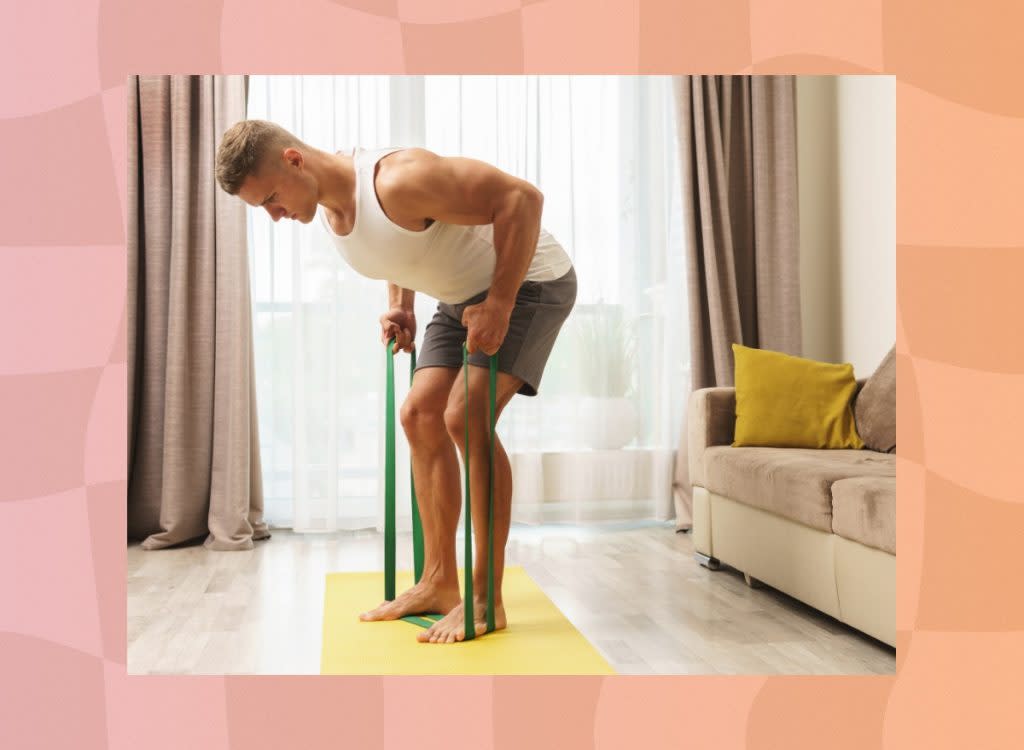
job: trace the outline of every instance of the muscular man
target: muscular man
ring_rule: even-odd
[[[283,217],[309,224],[317,214],[341,255],[359,274],[387,281],[389,307],[380,319],[382,341],[396,337],[395,350],[412,351],[417,329],[413,305],[416,290],[440,301],[426,329],[412,387],[401,409],[401,420],[409,442],[424,536],[424,564],[422,580],[397,598],[361,615],[362,620],[389,620],[416,613],[441,612],[447,615],[417,637],[424,642],[455,642],[464,638],[464,614],[458,582],[455,537],[461,505],[457,448],[464,454],[466,406],[462,369],[462,343],[470,353],[470,469],[475,537],[474,608],[477,634],[486,631],[488,487],[488,355],[498,352],[497,416],[515,394],[536,395],[547,358],[577,296],[573,264],[559,243],[540,225],[544,197],[536,186],[470,157],[442,157],[422,148],[355,149],[334,155],[309,146],[278,125],[247,119],[226,130],[217,155],[217,178],[222,188],[254,207],[263,207],[276,222]],[[508,457],[499,440],[495,447],[494,508],[495,628],[507,626],[500,588],[511,515],[512,478]]]

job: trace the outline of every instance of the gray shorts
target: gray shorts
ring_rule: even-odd
[[[543,371],[562,325],[572,310],[576,298],[577,284],[575,270],[571,268],[563,277],[549,281],[524,281],[517,294],[506,337],[498,351],[498,370],[521,379],[525,383],[517,392],[527,396],[537,395]],[[460,323],[465,306],[479,303],[488,296],[485,291],[459,304],[439,303],[436,313],[426,327],[423,343],[417,350],[417,370],[429,367],[462,368],[462,346],[466,339],[467,329]],[[479,350],[469,355],[469,363],[489,368],[489,355]]]

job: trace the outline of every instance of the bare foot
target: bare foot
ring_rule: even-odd
[[[445,586],[433,581],[420,580],[420,582],[400,595],[393,601],[386,601],[376,608],[360,615],[360,620],[367,621],[394,620],[409,615],[427,613],[448,613],[460,603],[461,599],[457,583]]]
[[[442,643],[452,643],[464,640],[465,636],[465,619],[463,603],[459,602],[446,616],[429,628],[418,634],[417,638],[419,642]],[[476,600],[474,606],[474,615],[475,635],[479,636],[487,632],[486,619],[486,600]],[[506,616],[503,604],[495,603],[495,630],[503,629],[507,626]]]

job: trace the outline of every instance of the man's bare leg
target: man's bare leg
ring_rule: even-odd
[[[461,498],[459,467],[454,445],[445,427],[444,414],[452,387],[460,370],[452,368],[430,367],[416,371],[412,388],[401,408],[401,420],[410,444],[411,457],[424,540],[424,566],[421,581],[391,602],[384,602],[375,609],[360,616],[362,620],[393,620],[412,614],[431,612],[449,613],[461,601],[455,551],[455,536],[459,517]]]
[[[483,368],[470,366],[470,469],[473,527],[475,537],[473,578],[475,631],[478,635],[486,632],[488,507],[489,443],[489,372]],[[502,593],[505,548],[509,533],[511,518],[512,479],[509,458],[497,437],[495,443],[494,517],[495,630],[507,626]],[[418,641],[434,643],[449,643],[463,640],[465,635],[464,603],[460,603],[438,622],[418,635]],[[453,386],[445,419],[449,434],[464,456],[465,430],[465,385],[461,374]],[[496,403],[498,417],[522,384],[522,380],[499,372]]]

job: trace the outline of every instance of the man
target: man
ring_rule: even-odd
[[[488,487],[488,356],[498,353],[497,416],[516,393],[535,396],[547,358],[576,298],[576,276],[570,259],[555,239],[540,226],[544,197],[536,187],[479,160],[441,156],[421,148],[353,149],[350,154],[331,154],[309,146],[274,123],[247,119],[226,130],[217,155],[217,178],[222,188],[254,207],[264,207],[276,223],[283,217],[309,224],[317,213],[343,258],[361,275],[387,280],[388,310],[380,317],[382,341],[396,337],[395,350],[412,351],[417,330],[413,302],[416,290],[440,300],[437,310],[426,330],[412,387],[401,409],[401,420],[409,442],[424,536],[424,566],[421,581],[397,598],[361,615],[362,620],[392,620],[414,613],[441,612],[446,616],[418,635],[419,641],[452,643],[464,638],[464,613],[458,584],[455,537],[462,501],[456,444],[464,456],[466,405],[462,368],[462,342],[470,353],[470,469],[475,538],[474,611],[476,633],[486,632]],[[496,440],[494,490],[495,628],[507,626],[500,587],[511,514],[512,478],[507,453]]]

